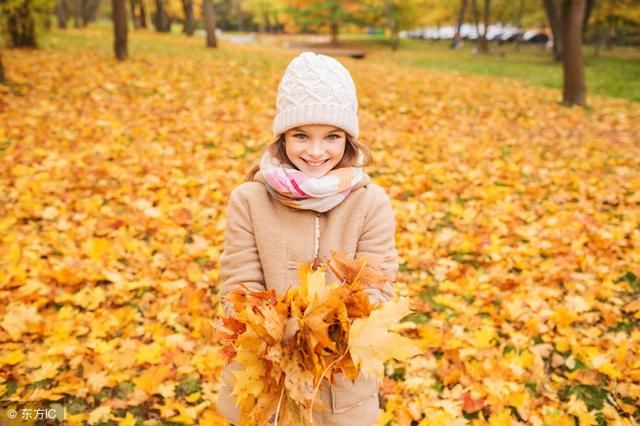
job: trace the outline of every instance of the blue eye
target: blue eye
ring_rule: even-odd
[[[292,136],[294,137],[294,138],[302,140],[302,139],[306,138],[306,135],[299,133]]]
[[[332,134],[327,137],[331,140],[334,140],[339,139],[339,135],[333,134]]]

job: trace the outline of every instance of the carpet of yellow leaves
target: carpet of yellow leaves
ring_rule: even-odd
[[[109,52],[85,50],[2,51],[13,86],[0,86],[0,398],[27,400],[66,400],[70,423],[134,425],[137,419],[206,424],[224,424],[213,408],[222,363],[211,322],[221,314],[216,293],[227,197],[271,139],[270,131],[277,84],[286,64],[296,53],[262,47],[224,45],[212,52],[193,44],[189,54],[132,54],[132,59],[119,65]],[[361,62],[344,60],[358,86],[362,141],[372,148],[376,163],[368,172],[391,196],[397,219],[397,244],[402,259],[397,292],[412,297],[417,313],[404,323],[404,334],[414,337],[425,353],[404,364],[388,364],[383,388],[387,404],[378,424],[463,425],[558,425],[635,424],[640,418],[640,147],[640,105],[592,97],[590,109],[567,109],[557,104],[559,93],[502,80],[396,67],[391,56],[379,54]],[[169,44],[179,38],[157,35],[157,42]]]

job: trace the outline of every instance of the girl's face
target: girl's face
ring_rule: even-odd
[[[336,166],[341,160],[345,151],[346,137],[345,131],[330,125],[318,125],[317,124],[300,126],[289,130],[285,132],[285,143],[286,153],[291,162],[301,171],[311,177],[318,178],[322,177]]]

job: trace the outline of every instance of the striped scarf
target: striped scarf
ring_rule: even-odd
[[[320,212],[325,212],[333,208],[345,199],[355,185],[363,179],[364,174],[361,167],[344,167],[331,170],[321,178],[313,178],[271,156],[270,149],[265,149],[260,161],[260,171],[267,183],[266,188],[269,193],[283,204],[298,209],[305,209]],[[362,160],[362,154],[359,152],[358,165]]]

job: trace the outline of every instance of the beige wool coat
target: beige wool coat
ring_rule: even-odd
[[[232,191],[228,205],[224,249],[219,261],[221,285],[219,294],[222,299],[242,283],[255,290],[275,289],[277,295],[282,295],[288,287],[299,285],[297,266],[302,262],[312,262],[316,253],[323,264],[332,250],[338,250],[353,258],[357,255],[363,255],[378,261],[391,279],[383,291],[372,289],[368,291],[371,300],[388,301],[393,295],[392,283],[398,270],[398,255],[395,246],[395,220],[391,204],[384,190],[372,182],[366,172],[363,179],[341,203],[324,213],[288,207],[271,197],[265,188],[266,182],[259,171],[253,181],[243,183]],[[379,415],[377,379],[359,376],[354,383],[344,377],[339,377],[333,385],[326,383],[319,388],[318,397],[328,409],[314,413],[316,424],[324,426],[344,425],[355,426],[371,425]],[[239,413],[230,394],[233,386],[232,370],[240,367],[236,362],[224,368],[217,405],[218,411],[233,423],[239,422]],[[328,269],[325,276],[327,284],[338,280],[333,273]]]

